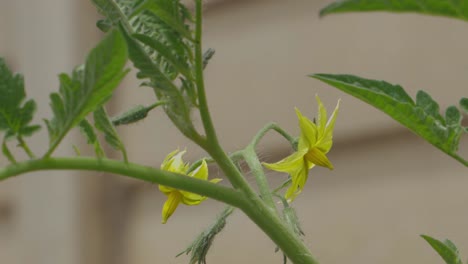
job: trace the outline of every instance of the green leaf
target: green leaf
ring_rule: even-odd
[[[167,61],[187,78],[192,79],[192,74],[190,69],[184,58],[179,57],[177,53],[165,44],[156,39],[150,37],[142,34],[134,34],[133,37],[149,47],[155,50],[159,54],[164,57]]]
[[[462,98],[459,103],[461,108],[465,114],[468,114],[468,98]]]
[[[168,0],[146,0],[141,3],[133,12],[130,16],[130,18],[144,11],[148,11],[152,13],[156,16],[167,25],[174,30],[186,38],[194,41],[190,31],[187,27],[184,22],[185,18],[180,14],[181,10],[182,9],[186,8],[178,2],[180,1]],[[184,13],[187,14],[187,12]]]
[[[104,133],[105,139],[108,143],[111,146],[117,150],[121,151],[123,155],[125,161],[128,162],[126,150],[114,126],[110,120],[108,115],[104,108],[105,107],[99,107],[94,113],[94,119],[96,128]]]
[[[90,123],[85,119],[84,119],[79,123],[80,130],[86,137],[87,139],[87,143],[93,146],[96,156],[100,158],[105,157],[105,154],[94,130]],[[75,147],[75,151],[78,155],[79,152],[77,148]]]
[[[446,240],[443,242],[426,235],[421,235],[422,238],[426,240],[437,253],[443,258],[446,263],[447,264],[461,264],[463,263],[459,255],[458,249],[456,247],[450,240]]]
[[[461,116],[458,110],[454,107],[447,108],[445,119],[438,112],[439,106],[426,92],[419,91],[415,103],[403,89],[401,86],[392,84],[382,81],[372,80],[350,75],[315,74],[310,77],[312,77],[322,81],[371,105],[384,112],[394,119],[410,129],[415,133],[451,156],[455,156],[462,133],[461,120]]]
[[[468,0],[346,0],[342,1],[337,1],[330,4],[320,11],[320,16],[336,13],[370,11],[406,12],[411,12],[438,16],[442,16],[465,20],[468,20]]]
[[[114,90],[128,71],[124,71],[124,67],[127,59],[127,51],[124,39],[118,30],[113,30],[88,54],[85,65],[77,68],[72,75],[62,74],[59,76],[60,82],[60,92],[51,94],[51,105],[54,115],[53,119],[46,122],[48,128],[50,140],[50,148],[45,156],[49,156],[55,149],[70,129],[77,125],[90,113],[105,103],[111,96]]]
[[[39,130],[40,126],[36,125],[29,125],[33,118],[33,115],[36,109],[36,104],[33,100],[29,100],[23,103],[25,99],[26,95],[24,87],[24,83],[23,76],[19,74],[14,75],[5,63],[4,59],[0,58],[0,131],[5,131],[5,139],[8,139],[19,136],[29,136]]]

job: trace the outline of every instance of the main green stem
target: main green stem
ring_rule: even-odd
[[[242,210],[265,232],[288,257],[293,263],[300,264],[318,264],[300,238],[292,232],[278,216],[275,210],[272,210],[254,191],[246,181],[241,173],[222,148],[219,143],[214,127],[208,107],[204,85],[203,72],[202,41],[202,0],[196,0],[195,56],[196,60],[196,66],[195,70],[200,114],[206,134],[206,143],[201,145],[214,159],[236,189],[240,190],[245,196],[245,198],[239,207]]]

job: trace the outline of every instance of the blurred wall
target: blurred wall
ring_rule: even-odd
[[[349,73],[402,84],[413,97],[419,88],[428,91],[444,108],[466,94],[468,62],[462,55],[468,43],[468,26],[463,22],[446,19],[413,15],[395,15],[382,13],[337,15],[319,19],[318,12],[328,1],[222,0],[206,2],[204,46],[216,49],[216,54],[206,70],[207,92],[215,123],[227,151],[241,149],[266,122],[275,121],[294,134],[298,133],[294,106],[312,118],[316,112],[315,94],[319,95],[331,112],[339,97],[342,101],[335,134],[335,145],[330,155],[336,170],[313,169],[303,195],[295,202],[312,252],[324,263],[393,263],[398,262],[439,263],[439,259],[418,235],[424,233],[453,240],[461,249],[468,248],[468,241],[461,231],[466,228],[468,214],[461,209],[468,196],[464,190],[468,183],[466,168],[415,136],[376,110],[307,76],[316,72]],[[180,207],[166,225],[160,225],[160,211],[165,199],[153,185],[102,174],[61,172],[24,176],[0,184],[0,258],[7,263],[188,263],[186,258],[173,259],[201,229],[209,224],[223,206],[211,200],[198,207]],[[69,70],[82,61],[85,53],[98,41],[100,34],[94,26],[97,15],[90,3],[83,1],[22,1],[0,1],[0,51],[17,70],[25,74],[28,95],[39,99],[39,117],[49,117],[47,94],[58,87],[56,73]],[[142,123],[121,129],[131,160],[157,167],[167,153],[177,148],[187,148],[189,160],[204,154],[176,132],[162,112],[156,111]],[[209,260],[213,263],[280,263],[281,257],[273,252],[275,246],[238,211],[229,222],[226,232],[217,240]],[[152,103],[152,92],[130,77],[123,83],[108,110],[114,114],[135,104]],[[286,143],[272,135],[265,138],[259,149],[262,158],[271,161],[281,158],[290,152]],[[32,141],[34,149],[40,152],[47,143],[43,140]],[[461,156],[468,157],[468,145],[465,139],[461,144]],[[273,183],[280,183],[285,176],[269,173]],[[71,135],[69,141],[80,142],[79,136]],[[71,154],[66,141],[62,153]]]

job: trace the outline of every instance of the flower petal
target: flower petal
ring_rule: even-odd
[[[333,166],[332,164],[325,154],[320,149],[316,148],[311,148],[308,153],[305,154],[305,159],[310,162],[320,166],[329,168],[329,169],[333,170]]]
[[[324,134],[323,135],[320,140],[320,142],[317,146],[322,152],[327,153],[328,153],[331,148],[333,144],[332,140],[333,136],[333,131],[335,122],[339,108],[340,102],[340,100],[339,100],[336,107],[327,123]]]
[[[184,163],[182,157],[186,152],[185,150],[180,152],[176,150],[172,152],[164,159],[160,169],[172,172],[184,174],[188,168],[188,164]]]
[[[287,173],[291,174],[295,172],[302,166],[303,166],[304,160],[304,156],[307,152],[309,150],[305,149],[301,149],[303,150],[299,150],[291,155],[276,163],[263,163],[264,166],[272,170],[283,172],[287,172]]]
[[[317,130],[317,126],[310,120],[307,117],[303,116],[299,109],[295,108],[297,116],[299,120],[299,124],[301,131],[301,132],[298,149],[304,148],[308,148],[313,146],[316,144],[318,132]]]
[[[208,169],[207,164],[205,160],[203,160],[200,166],[199,166],[191,172],[188,175],[195,178],[203,180],[207,180],[208,178]]]
[[[290,202],[292,202],[302,191],[307,180],[308,176],[308,169],[309,165],[305,161],[302,166],[296,170],[297,171],[292,174],[291,173],[292,182],[285,194],[285,198]]]
[[[173,214],[181,200],[182,196],[182,194],[178,191],[172,191],[168,196],[168,198],[165,203],[162,210],[162,223],[165,224],[170,216]]]
[[[317,117],[318,133],[320,135],[324,135],[327,122],[327,113],[326,109],[323,104],[318,95],[316,95],[316,99],[318,104],[318,119]]]
[[[162,185],[159,185],[159,190],[165,194],[166,195],[168,195],[175,190],[174,188]]]

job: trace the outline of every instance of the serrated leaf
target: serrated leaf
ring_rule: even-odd
[[[459,103],[462,110],[465,114],[468,114],[468,98],[462,98]]]
[[[87,139],[87,143],[93,146],[96,156],[100,158],[105,157],[105,154],[94,130],[90,123],[85,119],[83,119],[79,124],[80,130],[85,136]],[[77,148],[74,148],[78,155],[79,151],[77,152]]]
[[[135,67],[140,70],[137,76],[139,78],[150,78],[157,84],[158,88],[167,92],[171,92],[175,88],[171,81],[167,77],[160,69],[151,59],[145,51],[142,46],[138,43],[130,36],[128,34],[124,28],[120,26],[120,29],[126,41],[128,47],[128,51],[129,57],[132,61]]]
[[[448,17],[465,20],[468,20],[468,0],[343,0],[331,3],[320,11],[320,15],[322,16],[335,13],[351,12],[372,11],[404,12],[409,12]]]
[[[445,240],[445,242],[440,241],[429,236],[423,235],[421,235],[422,238],[426,240],[437,253],[443,258],[446,263],[447,264],[462,264],[462,261],[460,257],[457,249],[455,245],[449,240]]]
[[[123,143],[120,138],[114,126],[110,120],[108,115],[104,108],[105,107],[100,106],[94,113],[94,119],[96,128],[104,133],[105,139],[108,143],[111,146],[117,150],[121,151],[123,155],[125,161],[128,162],[127,157],[126,150]]]
[[[23,76],[19,74],[14,75],[5,63],[4,59],[0,58],[0,131],[5,131],[5,140],[17,136],[29,136],[39,130],[40,126],[36,125],[29,125],[33,118],[33,115],[36,109],[36,104],[33,100],[29,100],[22,104],[26,97]]]
[[[178,55],[165,44],[162,43],[158,40],[142,34],[134,34],[133,37],[149,47],[153,49],[162,56],[178,70],[181,73],[188,78],[193,79],[189,66],[183,58],[178,57]]]
[[[438,148],[450,155],[455,154],[458,148],[459,141],[462,134],[461,119],[461,115],[455,107],[448,107],[445,119],[436,111],[438,107],[437,103],[427,94],[419,91],[416,104],[400,86],[391,84],[383,81],[372,80],[350,75],[315,74],[310,77],[312,77],[322,81],[371,105],[384,112]]]
[[[113,30],[89,53],[84,66],[76,69],[73,73],[71,77],[65,74],[59,75],[60,83],[60,92],[51,94],[51,105],[54,115],[53,119],[46,122],[49,131],[50,143],[50,148],[45,156],[49,156],[53,152],[60,142],[70,129],[77,125],[90,113],[105,103],[111,96],[114,90],[128,71],[123,70],[127,59],[127,51],[124,39],[118,30]]]
[[[147,0],[142,2],[139,6],[138,5],[130,16],[130,18],[144,11],[148,11],[152,13],[156,16],[167,25],[180,34],[186,38],[193,41],[193,38],[190,32],[184,23],[184,18],[180,17],[180,9],[185,7],[180,5],[179,1],[169,0]]]

